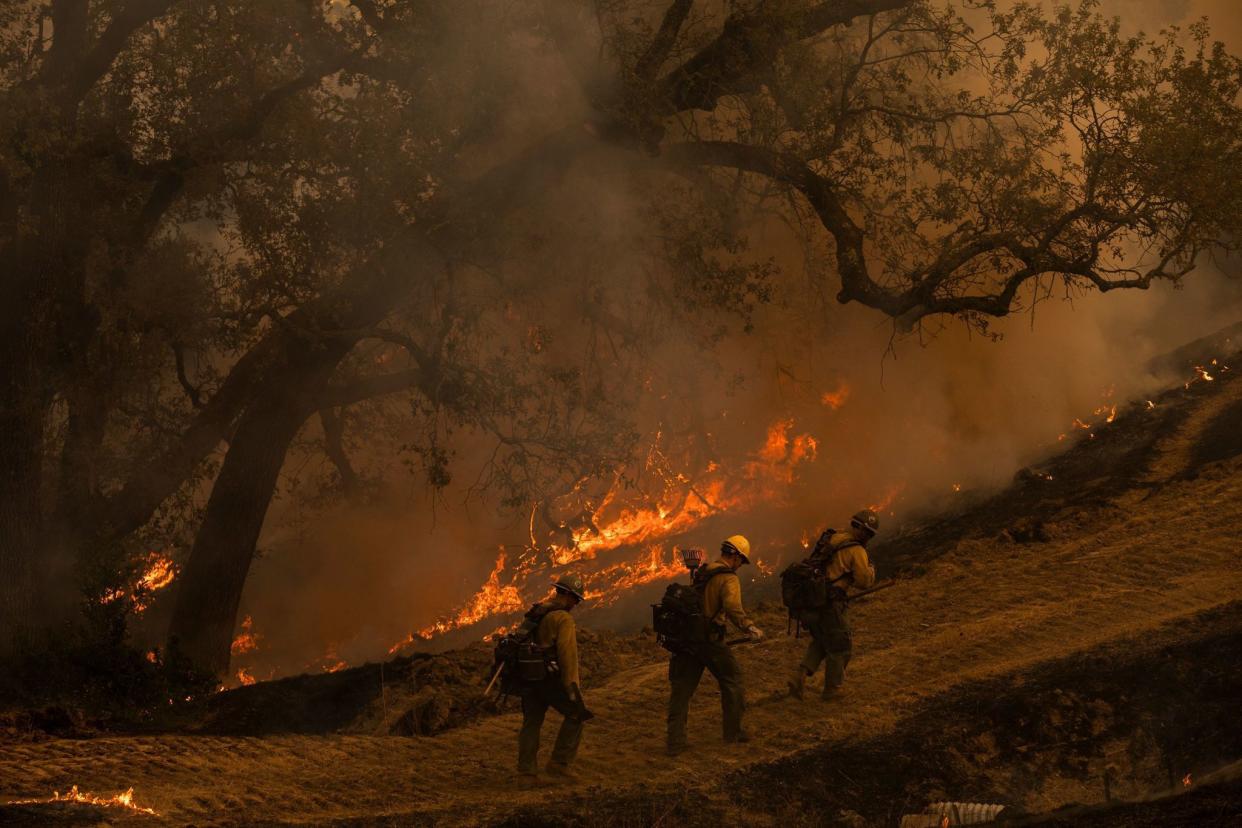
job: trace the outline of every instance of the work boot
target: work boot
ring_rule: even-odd
[[[746,743],[750,741],[750,737],[746,731],[739,731],[736,733],[725,737],[724,740],[727,743]]]
[[[842,690],[840,685],[825,685],[822,692],[821,699],[824,701],[830,701],[834,700],[841,695]]]
[[[557,778],[561,780],[572,782],[577,780],[577,775],[568,765],[553,761],[549,761],[546,767],[546,770],[549,776]]]
[[[688,748],[688,744],[683,742],[681,743],[671,743],[666,745],[666,755],[670,757],[675,757],[685,752]]]
[[[788,682],[789,694],[795,698],[801,700],[804,695],[805,684],[807,676],[805,669],[800,665],[795,668],[795,672],[793,678]]]
[[[516,784],[521,789],[531,789],[541,786],[541,781],[536,772],[518,772],[516,779]]]

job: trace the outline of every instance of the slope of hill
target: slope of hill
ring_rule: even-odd
[[[7,745],[0,753],[0,801],[44,797],[70,786],[107,794],[128,788],[159,817],[106,809],[110,819],[204,825],[309,824],[614,824],[890,825],[933,800],[995,801],[1034,815],[1114,799],[1139,800],[1242,757],[1234,710],[1242,688],[1242,438],[1242,379],[1226,371],[1137,405],[1007,490],[896,538],[876,550],[883,569],[904,573],[904,581],[856,608],[856,654],[844,696],[830,703],[786,699],[783,685],[805,642],[779,636],[737,650],[748,682],[750,745],[721,744],[717,695],[709,678],[698,691],[691,719],[693,750],[673,760],[662,757],[666,681],[664,660],[639,638],[594,675],[588,699],[598,718],[587,726],[576,785],[521,791],[511,783],[517,713],[465,716],[434,737],[395,736],[389,719],[374,714],[377,688],[350,701],[356,713],[328,725],[271,727],[257,691],[239,713],[218,709],[208,733],[169,732],[74,740],[46,739]],[[0,809],[1,821],[95,819],[79,808],[26,805]],[[1221,798],[1192,786],[1193,798],[1178,797],[1170,808],[1217,807]],[[784,629],[784,612],[770,605],[758,613],[769,631]],[[1080,812],[1102,826],[1119,810]],[[473,672],[459,683],[470,692],[483,679]]]

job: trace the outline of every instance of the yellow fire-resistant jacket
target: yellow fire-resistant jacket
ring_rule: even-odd
[[[875,582],[875,571],[868,558],[865,548],[860,545],[852,545],[837,552],[825,570],[826,578],[830,583],[843,575],[850,574],[833,584],[843,590],[852,585],[860,590],[870,588]],[[830,542],[833,547],[852,541],[852,536],[847,533],[839,532],[831,537]]]
[[[746,614],[742,604],[740,581],[736,573],[729,571],[728,564],[719,560],[708,565],[699,577],[709,578],[704,593],[704,614],[714,624],[724,625],[726,618],[734,624],[739,630],[746,631],[753,623]],[[726,569],[726,573],[712,578],[713,573]]]
[[[570,613],[564,610],[553,610],[543,617],[536,631],[535,642],[542,647],[549,647],[555,645],[561,680],[567,691],[574,684],[579,683],[579,670],[575,623]]]

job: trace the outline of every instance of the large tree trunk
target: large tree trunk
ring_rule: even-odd
[[[188,659],[196,670],[220,676],[227,672],[237,611],[258,538],[289,446],[308,417],[328,380],[352,343],[334,341],[320,344],[299,357],[299,363],[274,376],[265,396],[251,405],[240,420],[211,493],[204,518],[188,560],[180,576],[174,612],[169,631],[169,649]]]
[[[45,464],[45,432],[49,410],[73,343],[66,341],[79,317],[80,291],[57,302],[58,292],[80,285],[84,245],[68,232],[79,223],[71,172],[48,168],[37,173],[27,208],[33,229],[24,230],[17,221],[12,192],[0,211],[0,367],[0,658],[45,647],[48,632],[64,623],[74,598],[74,579],[46,554],[51,545],[46,531]]]
[[[360,332],[378,323],[424,269],[442,266],[440,254],[420,236],[414,235],[388,247],[343,285],[342,291],[295,320],[286,321],[280,359],[271,361],[259,388],[239,419],[188,560],[180,576],[175,607],[169,630],[169,648],[186,657],[197,670],[218,675],[226,673],[237,611],[253,554],[289,446],[304,422],[323,406],[325,386],[339,363],[350,350]]]
[[[6,373],[0,393],[4,398],[0,403],[0,661],[33,650],[40,644],[38,631],[48,623],[36,610],[44,593],[38,565],[42,522],[42,469],[43,411],[37,394],[32,393],[30,366],[21,364],[30,356],[6,347],[0,353]]]

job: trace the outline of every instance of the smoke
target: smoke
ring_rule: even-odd
[[[740,314],[697,312],[653,291],[679,283],[649,255],[662,221],[643,196],[644,173],[627,153],[603,151],[550,186],[510,227],[514,240],[538,235],[506,268],[506,297],[519,297],[521,310],[493,311],[522,332],[539,331],[538,361],[578,369],[633,422],[641,447],[684,448],[668,461],[686,476],[705,475],[708,462],[745,483],[747,464],[760,454],[775,424],[787,422],[788,434],[814,437],[815,457],[789,463],[790,483],[777,493],[754,486],[756,502],[715,514],[665,542],[716,548],[721,537],[740,532],[749,536],[760,559],[790,554],[801,536],[841,522],[860,506],[878,505],[889,528],[951,501],[957,490],[985,490],[1006,484],[1017,469],[1055,451],[1075,418],[1092,419],[1095,409],[1140,398],[1171,378],[1152,375],[1151,358],[1242,317],[1242,288],[1216,267],[1192,275],[1181,290],[1161,283],[1146,291],[1080,295],[1041,302],[1029,314],[996,321],[990,338],[953,323],[925,338],[895,337],[891,322],[871,309],[830,301],[835,285],[809,282],[801,243],[774,222],[750,227],[751,249],[737,258],[779,265],[766,284],[769,299]],[[493,571],[498,547],[518,548],[530,541],[532,516],[483,496],[468,499],[462,482],[434,501],[411,482],[384,447],[401,443],[402,434],[375,434],[358,460],[383,481],[381,498],[366,505],[342,503],[287,530],[290,505],[275,508],[242,603],[264,641],[250,663],[256,676],[380,658],[391,645],[465,603]],[[590,116],[580,85],[549,83],[564,76],[561,55],[550,55],[538,44],[510,44],[504,69],[515,105],[498,116],[496,146],[520,146],[552,125]],[[1186,24],[1205,12],[1236,29],[1221,3],[1180,0],[1110,1],[1103,10],[1125,12],[1127,25]],[[454,446],[453,479],[471,481],[491,449],[479,435],[465,433]],[[638,625],[644,611],[628,602],[595,617],[600,624]],[[586,487],[596,498],[609,490],[605,479]],[[473,639],[508,619],[498,616],[490,627],[467,631]],[[606,316],[617,329],[600,333]]]

